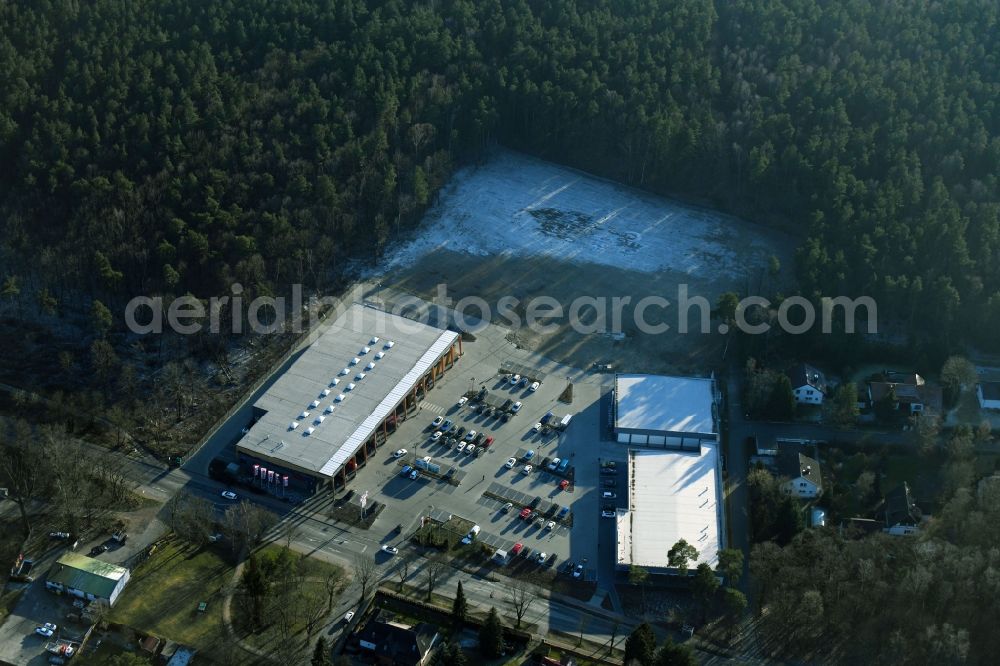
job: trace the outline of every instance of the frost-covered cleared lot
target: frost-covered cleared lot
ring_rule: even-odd
[[[484,165],[458,172],[412,238],[389,249],[376,277],[388,291],[402,291],[433,300],[443,284],[453,304],[468,296],[484,300],[492,307],[510,296],[518,301],[517,313],[523,317],[531,298],[554,297],[568,312],[575,298],[632,299],[623,310],[621,331],[582,332],[564,319],[544,331],[513,326],[494,309],[491,313],[493,322],[513,328],[511,340],[559,362],[584,369],[594,362],[611,363],[622,369],[702,374],[721,357],[722,337],[710,333],[679,334],[680,308],[676,307],[679,287],[714,304],[724,290],[773,294],[789,269],[774,277],[766,269],[769,257],[776,255],[783,266],[791,266],[791,238],[742,220],[684,205],[510,151],[500,151]],[[642,315],[647,323],[670,325],[670,332],[651,335],[637,327],[634,307],[644,296],[659,296],[671,301],[671,308],[648,308]],[[695,307],[684,318],[694,332],[699,313]],[[580,319],[596,320],[585,310]]]
[[[429,251],[447,249],[476,255],[547,256],[569,261],[623,267],[642,272],[674,271],[701,278],[742,277],[749,265],[761,265],[777,250],[756,226],[737,219],[694,208],[509,151],[501,151],[483,166],[458,171],[424,221],[420,235],[388,255],[388,269],[409,266]]]

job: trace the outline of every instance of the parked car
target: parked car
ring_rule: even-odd
[[[555,471],[558,467],[561,461],[562,460],[556,456],[547,466],[548,471]]]
[[[463,406],[468,402],[468,398],[464,396],[458,400],[457,404],[458,408]]]
[[[560,520],[564,519],[568,516],[570,509],[570,507],[566,506],[561,509],[557,517]]]
[[[582,577],[584,568],[582,564],[577,564],[574,568],[572,573],[572,577],[578,579]]]
[[[562,479],[559,483],[559,487],[562,491],[567,489],[569,485],[569,481],[566,479]]]
[[[511,416],[511,414],[507,412],[504,412],[501,416],[501,420],[504,422],[508,422]]]
[[[475,444],[469,444],[466,449],[465,452],[467,454],[472,454],[476,452],[477,448]]]
[[[511,377],[510,382],[512,386],[516,386],[521,380],[521,376],[518,374],[516,374]]]
[[[602,508],[601,515],[602,518],[613,518],[616,516],[616,512],[613,506],[606,506]]]
[[[546,526],[545,529],[549,531],[553,530],[555,527],[556,523],[553,521],[549,521]]]
[[[604,488],[615,488],[617,484],[615,479],[603,479],[601,482],[601,486]]]
[[[501,410],[506,411],[512,407],[513,401],[509,398],[504,401],[504,402],[501,407]]]
[[[445,419],[442,424],[440,429],[446,432],[450,430],[454,426],[454,422],[449,419]]]
[[[415,469],[413,469],[410,473],[409,478],[412,480],[416,480],[419,476],[419,470]]]
[[[526,520],[530,518],[532,514],[531,509],[527,507],[523,508],[519,514],[519,518]]]
[[[616,499],[617,496],[615,492],[607,491],[603,491],[601,497],[603,499],[607,500]]]
[[[505,466],[508,469],[512,469],[516,466],[517,462],[516,458],[511,457],[506,461]]]
[[[519,383],[518,382],[518,386],[522,388],[528,385],[529,381],[529,377],[522,377]]]
[[[413,468],[409,465],[405,465],[402,469],[400,474],[401,476],[405,476],[409,474]]]
[[[110,549],[107,544],[100,544],[91,549],[90,554],[91,557],[102,554]]]
[[[494,436],[490,436],[485,439],[485,440],[482,445],[483,448],[489,448],[489,447],[494,441]]]
[[[536,558],[537,560],[540,564],[545,562],[548,556],[544,551],[537,553]]]
[[[532,428],[532,432],[537,433],[541,431],[543,426],[540,422],[536,422]]]
[[[463,452],[467,445],[466,442],[462,441],[463,442],[459,442],[457,449],[458,452]]]
[[[230,491],[226,490],[221,492],[221,497],[231,501],[234,501],[238,499],[237,493]]]
[[[439,428],[444,421],[445,420],[443,416],[437,416],[431,423],[430,428],[435,429]]]
[[[443,436],[443,432],[441,430],[437,430],[439,431],[436,431],[432,434],[430,439],[433,441],[437,441]]]
[[[513,508],[513,504],[511,502],[507,502],[501,509],[502,514],[503,513],[507,513]]]
[[[530,460],[534,457],[535,453],[534,450],[529,450],[525,453],[524,458],[525,461]]]
[[[533,382],[529,388],[529,391],[533,392],[537,391],[540,385],[540,383],[536,381],[534,382]]]
[[[399,458],[404,456],[408,453],[407,449],[403,448],[396,450],[392,455],[393,458]]]
[[[351,610],[346,613],[344,617],[344,622],[346,623],[350,623],[352,619],[353,619],[355,615],[355,611]]]
[[[513,404],[510,408],[511,413],[516,413],[520,411],[523,405],[520,401],[514,403]]]
[[[469,442],[473,441],[477,434],[478,433],[474,430],[469,430],[464,437],[465,441]]]
[[[35,633],[43,637],[52,637],[57,630],[57,625],[50,623],[44,623],[44,624],[35,628]]]
[[[386,553],[390,555],[396,555],[398,552],[398,548],[386,544],[381,547],[381,551]]]
[[[524,466],[521,470],[523,474],[527,475],[531,473],[533,469],[532,465],[529,464]]]
[[[54,539],[65,540],[69,539],[71,535],[67,532],[50,532],[49,537]]]
[[[519,542],[512,547],[510,553],[512,556],[516,556],[521,553],[524,547],[523,543]]]

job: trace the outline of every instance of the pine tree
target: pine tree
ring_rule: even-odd
[[[463,627],[467,614],[467,602],[462,585],[461,581],[459,581],[455,598],[453,602],[452,616],[457,630]]]
[[[648,623],[642,622],[629,636],[626,640],[623,662],[624,666],[652,666],[656,649],[656,639],[651,627]]]
[[[310,662],[311,666],[330,666],[329,651],[324,637],[317,638],[314,653]]]
[[[500,656],[503,651],[503,628],[495,607],[491,607],[489,615],[487,619],[481,628],[479,633],[480,649],[483,656],[489,658],[496,658]]]

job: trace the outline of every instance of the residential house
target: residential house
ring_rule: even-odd
[[[46,578],[47,589],[92,601],[101,600],[112,606],[130,579],[130,573],[127,568],[72,552],[64,553],[55,563]]]
[[[983,382],[978,384],[976,390],[978,399],[981,409],[988,410],[1000,410],[1000,382]]]
[[[928,410],[942,413],[942,392],[939,386],[927,383],[918,373],[908,373],[884,372],[881,379],[869,381],[868,386],[868,404],[873,407],[884,400],[892,398],[894,410],[903,410],[910,414],[918,414]]]
[[[792,387],[795,400],[797,404],[806,404],[821,405],[827,392],[827,382],[822,372],[810,365],[801,363],[789,370],[788,375]]]
[[[917,533],[922,517],[922,512],[913,501],[909,486],[905,482],[888,493],[884,497],[883,509],[885,525],[883,531],[891,535],[909,535]]]
[[[822,493],[822,481],[819,462],[803,453],[800,447],[792,446],[780,446],[777,458],[777,472],[784,480],[781,487],[782,491],[797,498],[806,499],[819,497]]]
[[[424,623],[408,626],[387,620],[380,614],[377,618],[370,620],[358,634],[360,647],[372,657],[375,663],[385,666],[422,666],[429,661],[429,656],[439,637],[437,630],[434,626]]]

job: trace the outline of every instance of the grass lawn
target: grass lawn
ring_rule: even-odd
[[[232,576],[233,567],[214,551],[197,549],[176,539],[171,539],[133,572],[131,580],[112,611],[109,620],[132,628],[195,647],[203,654],[210,657],[227,648],[222,620],[223,589]],[[208,609],[200,614],[196,608],[201,601],[208,602]]]
[[[126,652],[123,648],[112,643],[104,642],[95,650],[86,650],[77,657],[74,661],[74,666],[108,666],[113,658]]]

